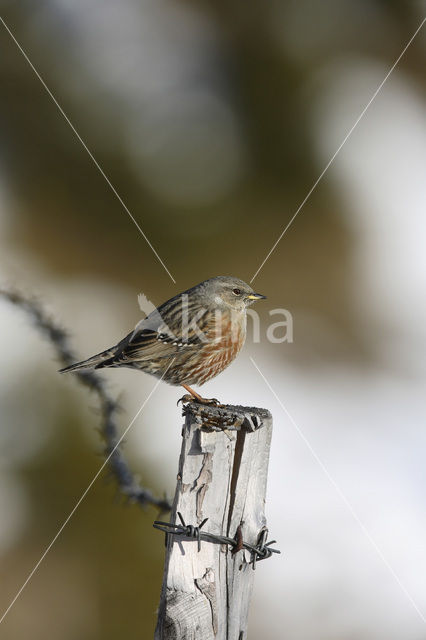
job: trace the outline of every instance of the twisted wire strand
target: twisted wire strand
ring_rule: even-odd
[[[266,543],[268,534],[268,530],[265,526],[260,531],[256,545],[252,545],[243,541],[239,534],[238,529],[235,537],[231,538],[227,536],[202,531],[202,527],[206,524],[209,518],[206,518],[197,526],[186,524],[181,513],[177,512],[181,524],[161,521],[155,521],[153,527],[164,532],[166,536],[171,535],[183,536],[197,541],[198,553],[201,549],[201,541],[230,545],[233,551],[244,549],[248,550],[251,555],[250,562],[255,570],[256,562],[270,557],[274,554],[282,553],[277,549],[271,548],[271,545],[276,543],[276,539]]]
[[[137,503],[142,506],[151,505],[159,509],[160,513],[171,511],[172,506],[167,497],[157,499],[149,489],[144,487],[137,481],[117,443],[119,439],[119,431],[117,417],[120,407],[116,399],[111,396],[103,379],[96,371],[77,371],[74,375],[81,384],[97,395],[100,404],[101,420],[99,431],[104,443],[104,456],[110,456],[108,463],[109,471],[115,478],[119,488],[129,501]],[[28,314],[37,330],[49,340],[54,347],[59,361],[63,366],[67,366],[78,360],[70,345],[68,333],[54,320],[47,313],[40,302],[36,298],[31,298],[16,290],[0,287],[0,296],[16,306],[22,309]]]

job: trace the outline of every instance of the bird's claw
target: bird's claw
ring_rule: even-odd
[[[218,399],[214,398],[208,399],[210,398],[203,398],[199,400],[197,398],[196,401],[202,404],[211,405],[218,407],[222,407],[223,406]]]
[[[220,403],[219,399],[213,398],[202,398],[201,396],[197,397],[190,394],[186,394],[177,401],[177,406],[181,401],[183,405],[184,404],[192,402],[204,405],[209,405],[217,407],[223,407],[224,405]]]

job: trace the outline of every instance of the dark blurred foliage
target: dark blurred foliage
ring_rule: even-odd
[[[102,104],[96,105],[88,115],[84,101],[66,89],[67,77],[61,77],[61,87],[57,87],[58,70],[69,68],[72,63],[70,47],[74,44],[63,15],[47,2],[51,22],[39,33],[32,23],[32,13],[39,13],[33,4],[11,4],[2,12],[41,74],[152,242],[181,285],[189,285],[218,273],[233,273],[249,279],[321,171],[312,157],[311,130],[307,120],[309,105],[303,90],[305,83],[322,63],[351,51],[393,62],[416,23],[414,7],[406,2],[377,3],[364,1],[358,9],[348,3],[347,14],[341,9],[329,42],[300,62],[283,55],[285,50],[271,34],[271,22],[280,19],[281,5],[277,3],[204,3],[203,9],[220,35],[222,48],[216,71],[230,88],[238,119],[243,127],[251,164],[242,182],[223,199],[199,207],[171,206],[157,200],[135,176],[123,147],[120,120],[104,133],[109,142],[102,148],[94,148],[91,139],[91,121]],[[88,271],[136,286],[143,284],[147,293],[160,299],[172,291],[168,278],[66,123],[7,33],[3,29],[1,66],[2,98],[2,164],[19,202],[19,236],[13,240],[39,254],[50,267],[66,276]],[[348,333],[354,330],[346,281],[351,259],[348,234],[339,212],[339,200],[324,181],[309,200],[299,218],[257,279],[289,307],[312,307],[333,317]],[[385,5],[389,37],[377,37],[375,13]],[[401,62],[414,74],[423,74],[414,43],[411,53]],[[309,22],[310,11],[325,22],[329,16],[318,11],[318,3],[305,2],[306,28],[315,29]],[[84,93],[86,79],[84,69],[73,69]],[[141,3],[140,14],[143,22],[145,9]],[[351,11],[358,20],[351,21]]]
[[[0,67],[1,171],[14,200],[15,221],[10,242],[40,260],[47,269],[64,279],[92,275],[145,292],[155,303],[212,275],[232,274],[249,280],[321,171],[313,149],[309,91],[305,87],[321,65],[350,53],[374,57],[390,67],[419,21],[416,3],[368,0],[359,3],[302,1],[305,23],[298,26],[311,31],[330,23],[329,35],[317,49],[308,49],[305,56],[293,57],[286,45],[285,15],[292,2],[193,2],[177,4],[202,15],[215,34],[208,81],[226,92],[236,114],[249,161],[242,179],[223,195],[200,204],[176,202],[158,197],[139,177],[130,163],[123,134],[125,110],[113,107],[118,97],[101,85],[94,91],[90,75],[74,54],[79,41],[75,23],[68,23],[64,3],[2,2],[2,16],[178,282],[174,286],[4,28],[0,26]],[[2,627],[2,638],[46,637],[102,639],[152,637],[160,586],[163,554],[163,538],[150,527],[156,513],[114,503],[115,487],[98,481],[62,534],[61,538]],[[298,312],[299,308],[328,316],[346,338],[346,349],[355,357],[363,357],[363,341],[359,334],[349,288],[352,238],[340,213],[339,196],[324,179],[257,278],[256,286],[272,303]],[[101,463],[84,439],[71,406],[65,406],[60,420],[61,446],[23,466],[20,472],[30,491],[31,515],[26,533],[2,562],[1,608],[5,608]],[[420,83],[424,83],[424,63],[417,41],[400,65]],[[57,619],[75,618],[83,600],[89,603],[80,624],[73,619],[68,636]],[[79,11],[96,11],[103,20],[103,4],[86,2]],[[134,5],[143,25],[147,6],[142,1]],[[86,594],[76,593],[73,585],[87,584]],[[166,2],[160,11],[167,13],[174,5]],[[204,84],[204,76],[192,80]]]
[[[18,607],[3,624],[2,637],[7,638],[25,637],[25,628],[32,628],[32,637],[42,637],[47,633],[53,637],[86,637],[91,627],[95,637],[103,638],[124,637],[136,637],[137,619],[145,621],[146,629],[154,629],[156,601],[161,587],[162,541],[149,526],[156,512],[152,510],[144,516],[137,508],[124,507],[124,501],[118,496],[113,483],[99,480],[80,506],[76,515],[65,528],[57,545],[50,552],[49,559],[32,580],[29,606],[22,598],[22,608]],[[18,583],[22,583],[85,489],[88,481],[99,469],[101,458],[94,456],[81,436],[72,417],[72,411],[66,411],[62,421],[62,446],[55,449],[54,454],[32,462],[21,470],[25,482],[30,489],[30,501],[33,513],[27,533],[6,559],[2,559],[2,605],[12,599],[16,592]],[[84,598],[83,621],[78,622],[78,613]],[[73,619],[67,633],[64,621],[69,617]],[[85,608],[90,612],[85,621]],[[81,593],[82,584],[86,590]]]

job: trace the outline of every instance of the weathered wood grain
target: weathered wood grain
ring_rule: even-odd
[[[272,430],[272,418],[269,412],[263,409],[236,406],[212,407],[191,403],[185,407],[186,418],[182,433],[183,439],[171,522],[176,522],[177,511],[181,512],[186,524],[199,525],[204,518],[209,518],[202,531],[234,537],[240,525],[243,541],[255,545],[260,532],[266,525],[264,510],[270,445]],[[245,640],[247,636],[247,621],[254,576],[249,551],[241,550],[233,554],[229,546],[202,541],[199,553],[196,540],[170,535],[168,539],[164,575],[155,640]]]

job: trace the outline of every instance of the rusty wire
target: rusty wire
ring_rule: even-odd
[[[274,554],[282,553],[277,549],[271,548],[271,545],[276,543],[276,539],[266,543],[268,535],[268,530],[265,526],[260,530],[256,545],[252,545],[242,540],[241,533],[241,528],[239,527],[234,538],[222,535],[202,531],[202,527],[206,524],[209,518],[206,518],[197,526],[186,524],[181,513],[177,512],[181,524],[177,524],[169,522],[155,521],[153,527],[163,532],[168,536],[180,536],[197,541],[198,553],[201,549],[201,541],[204,541],[219,544],[225,544],[231,546],[232,550],[238,550],[245,549],[249,551],[251,556],[250,562],[255,570],[256,562],[270,557]]]

